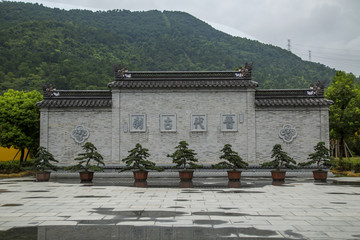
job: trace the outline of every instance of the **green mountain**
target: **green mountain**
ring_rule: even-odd
[[[100,11],[74,10],[67,11],[49,8],[36,4],[2,1],[0,5],[0,93],[10,88],[18,90],[40,90],[44,83],[52,83],[59,89],[106,89],[107,83],[113,80],[113,66],[120,63],[131,71],[169,71],[173,70],[186,71],[233,70],[246,62],[253,63],[253,80],[259,82],[261,88],[305,88],[319,80],[329,83],[336,71],[321,64],[304,61],[292,53],[277,47],[238,37],[234,37],[214,29],[206,23],[184,12],[160,11],[132,12],[125,10]]]

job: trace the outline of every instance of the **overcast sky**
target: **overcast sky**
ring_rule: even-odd
[[[353,73],[358,76],[360,75],[360,0],[220,0],[100,0],[23,0],[26,2],[41,3],[45,6],[67,9],[81,9],[98,10],[125,9],[133,11],[162,10],[173,10],[186,12],[210,24],[218,29],[234,35],[255,39],[264,43],[278,46],[287,50],[290,38],[290,50],[303,59],[322,63],[335,69]],[[308,54],[311,50],[311,58]]]

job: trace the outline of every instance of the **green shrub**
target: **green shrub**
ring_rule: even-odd
[[[360,173],[360,163],[355,163],[353,167],[355,173]]]
[[[21,165],[20,166],[20,161],[0,161],[0,173],[4,174],[17,173],[21,172],[28,169],[32,164],[33,161],[26,161],[21,163]]]
[[[351,171],[352,169],[352,163],[350,161],[342,159],[343,160],[339,160],[338,162],[338,165],[337,169],[341,171]]]

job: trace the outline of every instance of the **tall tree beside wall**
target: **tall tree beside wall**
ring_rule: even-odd
[[[42,95],[36,91],[29,92],[17,91],[10,89],[1,96],[0,97],[0,146],[9,148],[12,146],[21,151],[20,162],[26,160],[25,149],[29,149],[29,151],[37,149],[39,142],[39,131],[40,127],[39,110],[35,103],[42,100]]]
[[[335,103],[330,106],[329,110],[330,132],[330,138],[339,140],[340,148],[339,157],[343,158],[345,151],[345,146],[344,141],[348,138],[353,136],[359,130],[360,126],[360,91],[356,83],[356,78],[352,73],[348,74],[342,71],[338,71],[332,80],[330,85],[325,94],[326,98],[331,100]]]

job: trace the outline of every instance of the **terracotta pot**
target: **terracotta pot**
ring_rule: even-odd
[[[184,182],[185,181],[192,181],[193,176],[193,172],[195,171],[191,171],[185,170],[187,171],[179,171],[179,176],[180,180]]]
[[[286,171],[282,171],[274,170],[272,171],[271,172],[273,181],[284,181],[285,179]]]
[[[326,181],[327,179],[327,173],[329,172],[321,170],[316,170],[312,172],[314,173],[313,174],[314,180],[321,181]]]
[[[36,179],[38,182],[42,182],[49,181],[51,172],[36,172]]]
[[[92,181],[94,172],[79,172],[80,176],[81,183],[91,183]]]
[[[227,171],[229,181],[240,181],[241,175],[242,172],[240,171],[235,171],[231,170],[233,171]]]
[[[135,181],[146,181],[148,176],[148,171],[134,171],[133,174]]]

